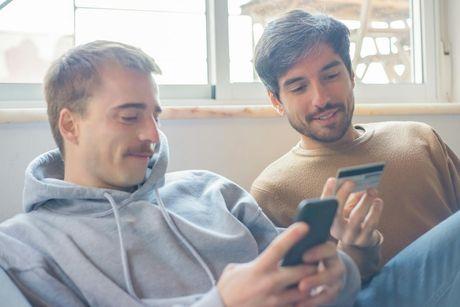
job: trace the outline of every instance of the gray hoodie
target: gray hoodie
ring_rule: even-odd
[[[262,212],[251,196],[237,185],[218,175],[207,171],[184,171],[165,174],[168,160],[168,148],[166,139],[162,133],[161,143],[149,164],[144,182],[132,193],[115,190],[83,187],[63,181],[64,167],[59,151],[53,150],[38,157],[27,167],[24,194],[24,212],[0,224],[0,264],[31,303],[38,306],[175,306],[223,306],[215,284],[227,264],[247,262],[257,257],[279,232]],[[359,288],[359,274],[353,262],[344,254],[339,254],[346,267],[345,285],[337,302],[340,306],[351,305]]]

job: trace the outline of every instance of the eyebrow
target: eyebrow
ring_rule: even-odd
[[[339,65],[341,64],[341,62],[337,60],[335,60],[326,65],[321,69],[321,72],[323,72],[329,69]]]
[[[146,109],[146,105],[145,103],[131,102],[129,103],[125,103],[116,107],[115,106],[115,110],[121,110],[131,108],[139,109],[144,110]],[[154,108],[155,113],[158,114],[162,113],[162,108],[158,105],[157,104]]]

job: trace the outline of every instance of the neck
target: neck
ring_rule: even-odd
[[[301,135],[300,146],[305,149],[310,150],[320,149],[324,148],[333,147],[339,146],[343,144],[349,143],[358,138],[362,133],[351,125],[350,126],[350,127],[342,138],[334,142],[321,142],[313,139],[304,135]]]
[[[66,152],[66,156],[64,160],[64,181],[77,185],[92,188],[110,189],[124,191],[128,191],[132,190],[132,186],[127,188],[110,185],[109,183],[99,180],[93,176],[90,175],[84,165],[75,162],[84,160],[75,153],[68,151],[70,152]]]
[[[78,185],[87,187],[106,188],[112,188],[110,187],[103,186],[91,180],[86,175],[84,169],[72,162],[72,157],[66,156],[64,163],[64,181],[72,183]]]

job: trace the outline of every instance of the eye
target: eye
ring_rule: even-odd
[[[119,117],[122,122],[125,123],[129,124],[137,122],[139,119],[139,115],[138,113],[134,113],[130,112],[131,113],[120,114],[120,117]]]
[[[133,122],[137,121],[138,117],[137,116],[123,117],[122,115],[121,119],[126,122]]]
[[[330,74],[325,77],[325,79],[330,80],[334,79],[335,78],[340,74],[338,73],[333,73],[335,74]]]
[[[292,89],[291,91],[294,93],[299,93],[303,92],[306,88],[306,85],[303,85]]]

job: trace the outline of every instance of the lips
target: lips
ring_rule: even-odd
[[[326,120],[332,118],[339,110],[339,108],[334,108],[320,113],[313,116],[313,120]]]
[[[141,158],[150,158],[153,154],[153,152],[132,152],[127,155]]]

